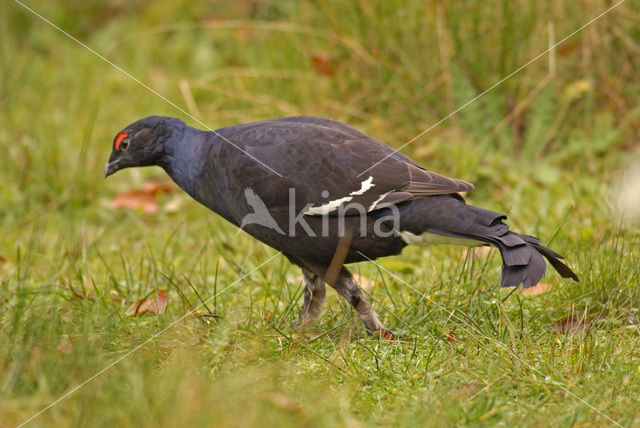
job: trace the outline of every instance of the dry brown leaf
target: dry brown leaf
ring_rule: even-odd
[[[176,186],[166,181],[149,181],[143,185],[142,190],[153,195],[162,194],[166,194],[175,192],[177,190]]]
[[[137,210],[141,210],[147,214],[154,214],[160,209],[155,197],[159,194],[166,194],[176,191],[175,186],[163,181],[151,181],[144,184],[143,188],[137,189],[133,189],[120,193],[111,200],[110,205],[113,209],[122,207]]]
[[[575,50],[577,46],[577,44],[576,43],[571,41],[567,41],[558,46],[556,50],[559,56],[562,57],[567,57],[571,55]]]
[[[374,336],[381,340],[383,340],[392,341],[396,339],[396,335],[393,333],[387,330],[377,330],[373,331]]]
[[[557,331],[565,334],[568,333],[572,333],[581,332],[588,329],[590,325],[587,321],[578,317],[574,315],[572,316],[565,317],[556,322],[554,326]]]
[[[118,208],[122,207],[134,210],[141,210],[147,214],[153,214],[158,211],[159,207],[153,195],[148,194],[140,190],[131,190],[119,194],[111,201],[110,206],[113,208]]]
[[[169,300],[167,295],[162,291],[157,291],[155,299],[150,298],[142,299],[137,300],[136,302],[127,309],[127,314],[130,316],[137,316],[141,315],[145,313],[153,313],[160,314],[164,313]]]
[[[321,75],[326,76],[330,76],[334,74],[335,68],[335,64],[332,60],[329,55],[325,53],[314,52],[311,57],[313,67],[316,72]]]
[[[545,293],[549,291],[553,288],[551,284],[547,283],[538,283],[536,286],[527,288],[523,288],[522,293],[523,295],[530,296],[534,296],[539,295]]]
[[[455,334],[449,332],[445,335],[448,341],[454,343],[464,343],[464,341],[457,337]]]

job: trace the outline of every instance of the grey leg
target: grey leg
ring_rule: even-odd
[[[304,267],[302,270],[306,284],[303,307],[300,314],[294,322],[294,326],[302,326],[310,324],[318,317],[321,312],[326,293],[326,289],[324,281],[316,274]]]
[[[359,287],[354,283],[351,273],[343,266],[340,272],[332,287],[353,306],[366,327],[370,332],[378,334],[385,338],[393,338],[396,334],[385,328],[379,320],[377,315],[372,309],[371,305],[366,299]]]

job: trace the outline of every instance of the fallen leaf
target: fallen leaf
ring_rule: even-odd
[[[391,341],[395,339],[396,339],[396,335],[393,333],[387,330],[376,330],[372,332],[375,336],[381,340],[386,340]]]
[[[569,41],[568,42],[564,42],[559,45],[556,49],[557,52],[560,57],[566,57],[571,55],[574,51],[577,45],[573,42]]]
[[[563,334],[580,332],[589,329],[590,324],[584,320],[574,315],[572,316],[564,317],[555,323],[555,329]]]
[[[462,340],[452,333],[447,332],[446,335],[445,335],[448,341],[454,343],[465,343]]]
[[[169,300],[167,295],[161,291],[157,291],[155,300],[151,298],[139,299],[132,305],[127,309],[127,314],[130,316],[137,316],[141,315],[145,313],[153,313],[160,314],[164,313]]]
[[[335,64],[327,53],[314,52],[311,57],[313,67],[316,72],[321,75],[326,76],[330,76],[334,74],[335,68]]]
[[[535,286],[522,289],[522,294],[528,296],[534,296],[542,294],[551,290],[552,289],[552,285],[548,283],[539,283]]]
[[[165,181],[151,181],[144,184],[142,190],[155,196],[159,193],[164,194],[172,193],[177,190],[176,186],[169,183]]]
[[[155,197],[159,194],[165,194],[173,192],[177,190],[174,186],[162,181],[152,181],[144,184],[143,188],[137,189],[133,189],[120,193],[111,200],[110,205],[113,209],[122,207],[137,210],[141,209],[147,214],[154,214],[160,209]]]
[[[139,190],[130,190],[122,193],[118,195],[111,201],[110,206],[113,208],[118,208],[122,207],[137,210],[141,209],[145,214],[155,214],[158,210],[158,205],[154,197]]]

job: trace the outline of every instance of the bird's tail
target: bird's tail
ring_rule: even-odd
[[[523,284],[525,288],[535,286],[543,276],[546,270],[545,257],[562,277],[571,278],[578,281],[577,275],[566,265],[561,260],[562,256],[543,246],[540,240],[532,236],[519,234],[509,230],[509,226],[503,222],[507,217],[503,214],[466,204],[461,197],[435,196],[429,206],[429,210],[420,210],[421,223],[425,226],[422,230],[428,232],[455,238],[461,238],[491,245],[499,249],[503,263],[501,286],[506,287]]]
[[[543,258],[543,255],[560,275],[565,278],[571,278],[578,282],[578,276],[566,265],[561,260],[563,257],[551,250],[541,245],[540,240],[532,236],[518,234],[509,230],[506,234],[498,238],[495,245],[500,251],[502,257],[503,263],[501,286],[503,287],[516,286],[522,283],[525,288],[535,286],[540,280],[544,274],[546,269],[546,264]]]

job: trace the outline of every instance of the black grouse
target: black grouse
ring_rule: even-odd
[[[177,118],[150,116],[127,126],[114,139],[112,152],[105,169],[105,177],[127,167],[160,166],[189,195],[227,220],[266,244],[280,251],[293,263],[301,267],[306,284],[303,308],[295,324],[306,324],[318,317],[325,295],[325,282],[331,286],[354,307],[368,330],[386,335],[392,334],[381,323],[344,264],[370,260],[398,254],[409,244],[430,244],[491,245],[499,249],[503,263],[501,286],[534,286],[541,280],[546,268],[545,257],[561,276],[578,280],[576,274],[559,260],[561,256],[542,245],[538,238],[509,231],[505,215],[466,204],[460,193],[473,190],[470,183],[428,171],[409,158],[359,131],[340,122],[323,118],[302,116],[281,118],[231,126],[208,132],[192,128]]]

